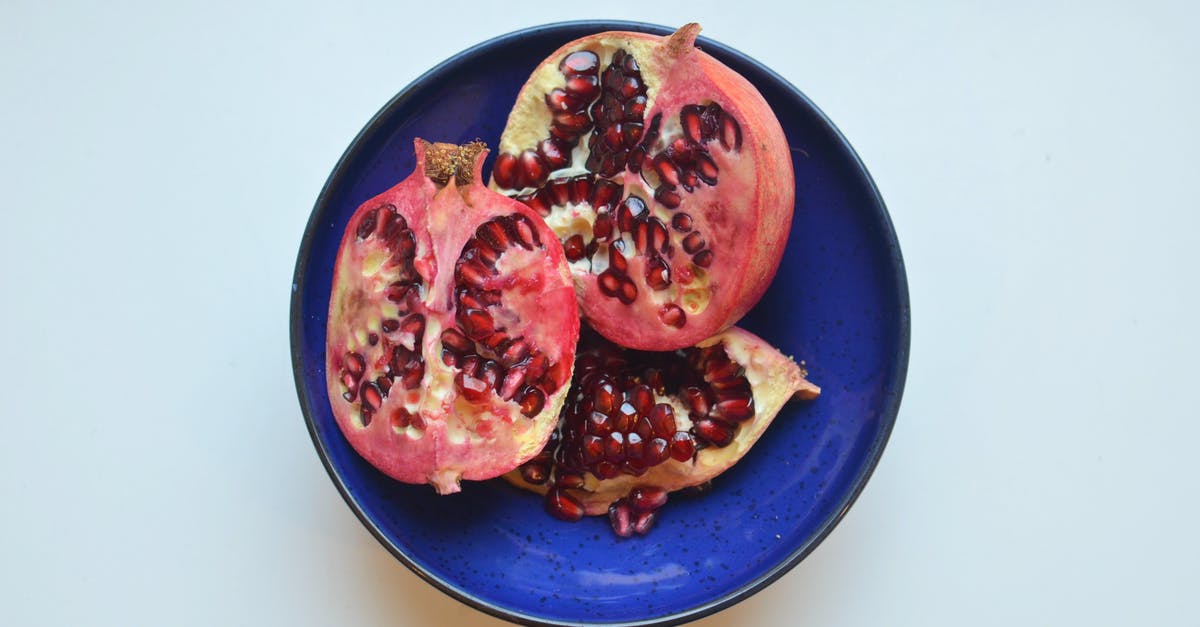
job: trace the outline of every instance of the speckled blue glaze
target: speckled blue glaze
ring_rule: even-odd
[[[408,175],[414,167],[413,137],[458,143],[479,137],[495,147],[516,93],[538,61],[571,39],[605,30],[631,30],[667,34],[670,28],[627,22],[576,22],[538,27],[503,36],[461,53],[418,79],[388,104],[356,138],[333,171],[311,215],[297,261],[291,309],[293,363],[300,400],[316,449],[349,505],[384,546],[427,581],[463,601],[497,616],[528,624],[597,623],[675,624],[709,614],[753,594],[795,565],[825,537],[857,496],[881,455],[898,411],[908,359],[909,307],[903,263],[887,212],[866,170],[840,133],[809,100],[776,74],[735,51],[701,37],[700,46],[751,80],[763,93],[782,122],[793,150],[797,203],[787,251],[775,284],[742,324],[808,364],[811,378],[825,390],[817,402],[787,406],[755,448],[702,499],[674,498],[648,537],[618,540],[603,517],[565,524],[544,514],[540,498],[497,481],[467,484],[460,495],[439,498],[428,487],[399,484],[374,470],[351,449],[332,417],[324,382],[324,338],[332,269],[343,228],[357,205]]]

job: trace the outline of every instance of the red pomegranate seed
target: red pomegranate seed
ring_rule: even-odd
[[[566,489],[576,489],[583,488],[585,484],[585,480],[583,475],[575,472],[560,472],[556,477],[555,486]]]
[[[457,316],[458,321],[469,338],[476,340],[480,340],[492,334],[494,330],[493,321],[491,315],[485,310],[471,308],[460,310]]]
[[[422,340],[425,327],[425,319],[423,315],[419,314],[411,314],[400,323],[400,328],[401,332],[412,335],[415,339],[417,344]]]
[[[344,387],[348,388],[349,392],[348,393],[350,398],[346,400],[352,400],[356,395],[358,377],[356,377],[347,371],[343,370],[341,374],[341,381]]]
[[[533,417],[539,414],[542,410],[545,404],[545,395],[538,387],[532,386],[526,386],[520,395],[518,402],[521,407],[522,414],[528,417]]]
[[[692,141],[696,143],[703,143],[703,137],[701,115],[703,111],[703,107],[698,105],[687,105],[682,108],[680,115],[680,122],[686,136]]]
[[[588,117],[586,113],[578,112],[558,112],[553,115],[553,125],[562,130],[577,135],[581,135],[591,129],[592,125],[592,120]]]
[[[419,386],[424,374],[424,363],[418,359],[411,362],[401,373],[402,377],[401,382],[402,386],[406,389],[415,389]]]
[[[691,460],[695,452],[695,443],[693,437],[688,432],[680,431],[673,435],[669,444],[669,451],[671,458],[677,461],[684,462]]]
[[[370,425],[372,421],[374,413],[373,409],[364,403],[360,408],[360,419],[361,423],[364,428]]]
[[[717,184],[719,170],[714,161],[706,154],[702,154],[697,157],[697,161],[695,171],[700,180],[709,185],[713,185]]]
[[[638,384],[631,389],[628,393],[629,402],[633,405],[639,415],[646,415],[650,414],[654,406],[654,395],[652,389],[648,386],[644,384]]]
[[[497,185],[503,188],[508,189],[515,188],[518,181],[517,172],[517,158],[513,155],[509,153],[501,153],[497,158],[493,170],[493,177]]]
[[[565,255],[568,261],[577,261],[583,258],[585,254],[585,246],[583,238],[580,234],[575,234],[567,239],[563,245]]]
[[[682,202],[682,197],[674,186],[664,185],[657,188],[654,195],[655,199],[661,204],[670,209],[678,208]]]
[[[697,231],[693,231],[684,238],[682,244],[684,250],[689,254],[693,254],[701,250],[705,247],[706,243],[702,235]]]
[[[610,463],[619,464],[625,459],[625,454],[624,449],[626,438],[625,434],[619,431],[615,431],[607,436],[604,440],[604,447],[605,457]]]
[[[364,215],[357,228],[356,234],[359,239],[365,239],[371,236],[374,232],[378,224],[377,219],[378,210],[373,210]]]
[[[546,95],[545,99],[548,106],[552,111],[573,112],[578,111],[586,104],[577,98],[569,94],[562,89],[556,88]]]
[[[634,226],[633,235],[635,250],[647,254],[650,252],[650,229],[649,224],[645,221],[637,221]]]
[[[531,484],[540,485],[545,484],[549,476],[549,468],[546,464],[540,463],[535,463],[531,461],[525,464],[520,467],[520,473],[523,479]]]
[[[365,361],[361,354],[350,352],[345,357],[347,371],[356,378],[361,377],[361,376],[365,369]]]
[[[734,432],[734,427],[721,421],[710,418],[703,418],[693,422],[693,432],[701,439],[717,447],[723,447],[728,445],[733,440]]]
[[[555,206],[565,206],[571,203],[570,194],[570,182],[564,179],[557,179],[552,181],[546,186],[545,193],[547,194],[549,203]]]
[[[668,500],[668,492],[662,488],[654,486],[640,486],[633,489],[627,497],[629,503],[635,511],[642,512],[650,512],[661,508]]]
[[[584,514],[583,506],[578,500],[563,490],[556,488],[552,488],[547,492],[545,504],[546,511],[558,519],[569,522],[574,522],[580,520]]]
[[[454,351],[447,348],[443,348],[442,353],[442,360],[445,365],[451,368],[458,367],[458,363],[460,355]]]
[[[613,223],[611,215],[607,210],[602,212],[598,212],[595,220],[592,226],[593,237],[597,240],[607,242],[610,240],[613,234]]]
[[[630,432],[625,437],[625,446],[624,453],[626,459],[639,462],[643,459],[645,447],[645,440],[636,432]]]
[[[512,400],[526,381],[526,372],[524,368],[519,367],[508,370],[499,388],[499,395],[503,400],[508,401]]]
[[[616,407],[616,394],[612,384],[606,381],[597,384],[595,388],[594,399],[595,412],[596,411],[606,414],[610,414]]]
[[[611,297],[616,297],[620,291],[622,280],[611,268],[602,272],[597,279],[598,285],[602,293]]]
[[[654,437],[653,427],[648,416],[644,416],[638,421],[635,433],[640,437],[642,441],[648,441]]]
[[[696,386],[687,386],[682,391],[683,398],[688,404],[691,409],[691,415],[695,418],[707,416],[710,410],[710,404],[704,390]]]
[[[614,430],[622,432],[628,432],[634,428],[638,419],[639,415],[634,405],[628,402],[624,402],[616,409],[616,415],[612,417],[615,419]]]
[[[644,133],[644,126],[636,122],[629,122],[622,125],[622,145],[626,148],[632,148],[637,146]]]
[[[415,288],[411,286],[397,282],[389,285],[385,290],[385,298],[391,302],[396,303],[400,303],[405,300],[410,290]]]
[[[460,261],[456,267],[456,281],[458,284],[476,287],[482,287],[486,281],[495,272],[487,270],[479,261],[470,261],[466,262]]]
[[[580,449],[585,464],[590,465],[597,463],[603,459],[605,451],[604,439],[600,436],[588,434],[583,436]]]
[[[692,230],[693,221],[690,215],[686,213],[681,212],[673,215],[672,218],[672,226],[677,232],[686,233]]]
[[[441,340],[444,348],[452,350],[459,353],[464,353],[470,350],[471,346],[470,340],[455,328],[445,328],[441,336]]]
[[[476,235],[477,241],[487,245],[497,252],[503,252],[509,245],[509,237],[504,225],[504,219],[498,218],[486,222],[479,226],[476,231]]]
[[[684,324],[688,323],[688,315],[684,314],[683,307],[671,304],[672,305],[662,305],[662,309],[659,310],[659,320],[667,326],[682,329]]]
[[[655,437],[649,441],[643,461],[649,466],[657,465],[662,463],[670,457],[668,440],[661,437]]]
[[[542,245],[535,226],[529,218],[523,215],[518,214],[514,214],[510,222],[506,223],[510,235],[516,242],[527,250],[533,250],[535,247],[540,248]]]
[[[396,430],[407,428],[411,422],[411,413],[406,409],[402,407],[397,407],[391,412],[390,419],[391,426]]]
[[[609,435],[614,430],[614,423],[609,414],[593,411],[589,416],[585,427],[589,434],[601,437]]]
[[[376,384],[372,382],[364,382],[360,388],[360,392],[364,405],[364,409],[369,406],[372,411],[376,411],[382,406],[382,393]]]
[[[631,507],[623,499],[619,499],[610,505],[609,512],[609,517],[610,523],[615,533],[621,537],[631,537],[634,532],[632,518],[633,515]]]
[[[464,370],[456,374],[455,378],[455,382],[462,395],[462,397],[471,402],[478,402],[486,399],[492,388],[487,382],[476,376],[469,374]]]
[[[668,264],[661,257],[655,256],[646,264],[646,279],[647,283],[652,289],[657,290],[666,289],[670,284],[670,269]]]
[[[720,401],[713,408],[713,415],[735,422],[742,422],[753,417],[755,412],[754,407],[753,398],[740,398]]]
[[[518,196],[516,199],[532,209],[542,216],[549,216],[551,212],[551,206],[543,196],[539,194]]]
[[[636,286],[630,279],[626,279],[621,282],[618,294],[617,295],[618,299],[625,304],[631,304],[636,301],[638,291]]]
[[[541,156],[535,150],[524,150],[519,157],[519,177],[523,187],[537,187],[544,183],[549,172]]]
[[[611,479],[621,475],[621,470],[619,466],[607,461],[601,461],[596,464],[592,471],[597,478],[604,479]]]
[[[679,185],[680,179],[678,166],[671,161],[664,155],[660,155],[654,159],[655,169],[663,182],[671,186],[675,186]]]
[[[693,258],[693,262],[698,266],[704,268],[710,267],[714,259],[714,255],[710,249],[705,249],[696,254]]]
[[[576,204],[588,201],[592,193],[593,182],[588,175],[579,175],[568,180],[571,202]]]
[[[625,257],[619,250],[623,246],[618,239],[612,243],[609,248],[609,261],[610,269],[619,276],[625,276],[628,271],[628,263]]]
[[[611,181],[605,179],[601,179],[594,182],[590,203],[594,208],[598,208],[602,206],[614,206],[616,202],[620,197],[622,190],[621,186]]]
[[[634,532],[640,535],[646,535],[656,522],[657,516],[657,511],[641,512],[636,517],[633,526]]]
[[[720,142],[725,150],[740,150],[742,140],[740,127],[736,121],[729,115],[723,113],[720,120]]]
[[[529,355],[531,349],[528,342],[523,339],[517,339],[502,352],[501,361],[506,367],[511,367],[525,360]]]
[[[395,332],[400,326],[400,321],[395,319],[385,319],[381,321],[381,330],[386,333],[390,334]]]
[[[653,428],[653,434],[662,438],[669,438],[677,432],[674,411],[671,405],[664,403],[660,403],[655,405],[649,415],[649,421]]]
[[[598,70],[600,62],[597,54],[588,50],[580,50],[567,54],[560,63],[559,69],[565,74],[583,74],[594,73]]]
[[[600,90],[599,86],[600,84],[599,79],[594,75],[581,75],[570,76],[566,81],[565,88],[574,97],[583,102],[589,102],[599,94]]]

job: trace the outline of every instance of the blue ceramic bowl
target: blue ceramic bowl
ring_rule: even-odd
[[[906,373],[909,344],[909,308],[904,266],[889,216],[865,168],[839,131],[807,98],[774,72],[724,45],[702,38],[699,45],[756,84],[781,119],[793,152],[797,196],[795,216],[783,264],[770,291],[741,324],[808,364],[811,378],[825,390],[816,402],[789,404],[745,460],[717,479],[713,493],[699,499],[674,498],[649,536],[619,541],[603,516],[572,524],[555,521],[542,511],[541,498],[498,481],[465,484],[462,494],[439,498],[429,487],[400,484],[377,472],[351,449],[332,417],[324,381],[324,340],[332,270],[343,228],[357,205],[407,176],[413,167],[412,138],[459,142],[480,138],[495,147],[517,92],[532,69],[550,52],[572,39],[609,29],[668,34],[672,29],[639,23],[588,21],[541,26],[499,37],[463,52],[415,80],[370,121],[338,162],[316,203],[303,238],[296,267],[291,306],[292,355],[299,398],[316,450],[350,507],[388,550],[425,580],[463,602],[494,615],[525,624],[676,624],[710,614],[750,596],[795,566],[832,530],[862,489],[880,457],[896,417]]]

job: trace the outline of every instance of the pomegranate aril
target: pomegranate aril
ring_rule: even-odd
[[[705,249],[696,254],[693,258],[693,262],[698,266],[704,268],[710,267],[714,259],[714,255],[711,249]]]
[[[670,209],[678,208],[682,202],[682,197],[674,186],[664,185],[656,189],[654,195],[655,199],[661,204]]]
[[[400,323],[400,332],[407,334],[411,334],[414,338],[416,343],[420,343],[423,338],[425,326],[425,319],[423,315],[419,314],[411,314]]]
[[[647,98],[643,95],[635,95],[624,103],[623,108],[623,112],[626,120],[640,120],[643,118],[647,103]]]
[[[412,416],[410,412],[405,408],[401,407],[397,407],[390,413],[390,423],[393,429],[397,429],[397,430],[406,428],[411,424]]]
[[[369,406],[372,411],[376,411],[381,407],[383,398],[381,391],[374,382],[364,382],[360,389],[360,396],[362,397],[364,410]]]
[[[357,227],[356,236],[361,240],[370,237],[374,232],[377,226],[377,215],[380,210],[376,210],[366,213]]]
[[[624,247],[624,243],[620,240],[616,240],[609,246],[609,261],[610,269],[619,276],[625,276],[628,272],[628,261],[620,250]]]
[[[556,488],[552,488],[546,493],[545,507],[547,512],[556,518],[569,522],[574,522],[580,520],[584,514],[583,506],[578,500],[563,490]]]
[[[734,432],[734,427],[722,421],[709,418],[704,418],[693,422],[692,430],[698,438],[717,447],[723,447],[728,445],[733,440]]]
[[[503,252],[508,246],[508,236],[505,230],[504,223],[504,218],[498,218],[488,221],[479,226],[476,231],[476,236],[477,240],[497,252]],[[482,251],[475,250],[476,257],[480,255]]]
[[[492,388],[486,381],[479,377],[468,373],[464,370],[455,375],[455,383],[461,394],[467,400],[473,402],[478,402],[487,398]]]
[[[678,166],[668,159],[663,154],[654,159],[655,169],[662,181],[671,186],[676,186],[680,183]]]
[[[660,321],[669,326],[676,328],[682,328],[686,323],[686,314],[682,308],[674,304],[663,305],[658,314]]]
[[[565,255],[568,261],[577,261],[583,258],[586,250],[584,241],[581,235],[575,234],[567,239],[563,245]]]
[[[611,463],[615,464],[619,464],[625,460],[625,449],[626,435],[619,431],[615,431],[603,439],[604,447],[605,459]]]
[[[595,75],[580,74],[569,77],[566,81],[565,86],[566,91],[576,98],[583,102],[589,102],[600,93],[599,80]]]
[[[679,431],[674,434],[669,443],[669,453],[671,458],[677,461],[684,462],[691,460],[695,452],[695,443],[693,438],[689,432]]]
[[[642,124],[631,122],[622,125],[621,135],[622,142],[624,147],[631,148],[637,145],[644,133],[644,128]]]
[[[732,117],[727,114],[722,114],[720,121],[720,143],[725,150],[732,150],[736,151],[740,149],[742,140],[740,126]]]
[[[634,532],[640,535],[646,535],[656,522],[657,516],[656,511],[638,513],[634,521],[633,528]]]
[[[706,243],[702,235],[697,231],[693,231],[684,238],[682,244],[683,249],[689,254],[693,254],[705,248]]]
[[[351,352],[346,355],[345,359],[347,371],[357,379],[357,378],[361,376],[365,369],[365,361],[361,354]]]
[[[661,257],[655,256],[647,263],[646,270],[646,282],[652,289],[659,290],[666,289],[670,284],[670,269],[668,264]]]
[[[549,477],[549,467],[545,464],[529,462],[520,467],[520,474],[525,481],[536,485],[540,485],[545,484]]]
[[[622,283],[621,278],[611,268],[602,272],[597,278],[598,285],[602,293],[611,297],[617,297],[620,291]]]
[[[612,417],[615,419],[614,430],[622,432],[627,432],[633,429],[639,417],[639,413],[635,407],[630,402],[624,402],[617,408],[616,415]]]
[[[597,463],[594,468],[591,469],[594,475],[601,479],[611,479],[621,475],[621,470],[619,466],[606,460]]]
[[[372,421],[374,413],[373,409],[364,403],[360,408],[360,420],[362,427],[366,427],[370,425]]]
[[[514,214],[509,221],[505,223],[509,233],[515,242],[527,250],[532,250],[542,246],[537,230],[535,226],[528,217],[520,214]]]
[[[665,224],[656,217],[651,217],[648,221],[650,229],[650,248],[654,251],[663,253],[667,252],[669,240],[669,235]]]
[[[466,336],[474,340],[480,340],[492,334],[494,330],[493,321],[491,315],[486,311],[481,309],[467,308],[459,311],[457,317],[459,323],[465,332]]]
[[[660,403],[655,405],[649,415],[649,420],[652,427],[654,435],[663,438],[669,438],[677,432],[673,406],[665,403]]]
[[[602,179],[595,181],[593,187],[593,192],[589,203],[595,208],[615,205],[617,200],[619,200],[622,192],[621,186],[609,180]]]
[[[638,384],[631,389],[628,393],[628,399],[639,414],[646,415],[650,413],[654,406],[654,394],[651,388],[644,384]]]
[[[606,436],[613,432],[614,426],[614,421],[608,414],[597,411],[592,411],[589,416],[585,427],[590,434],[601,437]]]
[[[703,135],[701,115],[704,109],[701,105],[687,105],[682,108],[680,115],[680,122],[686,136],[692,141],[698,144],[704,142]]]
[[[640,462],[644,456],[645,440],[636,432],[630,432],[625,437],[625,457],[627,460]]]
[[[560,63],[559,68],[564,74],[581,74],[594,73],[598,70],[600,62],[598,55],[590,50],[580,50],[572,52],[565,56]]]
[[[442,331],[441,340],[444,348],[448,349],[461,353],[465,353],[471,349],[471,341],[464,335],[455,328],[447,328]]]
[[[498,394],[502,400],[509,401],[513,399],[526,381],[526,372],[524,368],[519,367],[508,370],[504,377],[498,390]]]
[[[633,519],[633,513],[630,505],[621,498],[611,504],[609,508],[609,517],[610,523],[617,536],[624,537],[630,537],[634,534]]]
[[[560,472],[556,475],[555,486],[566,489],[576,489],[583,488],[585,484],[584,475],[574,472]]]
[[[356,397],[356,391],[358,388],[358,382],[359,378],[347,371],[343,371],[341,374],[341,381],[344,387],[348,388],[350,397],[346,400],[352,400],[352,398]]]
[[[670,457],[668,440],[661,437],[655,437],[649,441],[643,461],[649,466],[657,465],[662,463]]]
[[[686,213],[680,212],[672,215],[672,228],[679,232],[684,233],[691,232],[693,223],[691,216]]]
[[[652,486],[640,486],[633,489],[627,497],[629,503],[635,511],[642,512],[648,512],[656,510],[660,508],[666,504],[668,500],[668,492],[660,487]]]
[[[545,99],[547,104],[552,111],[559,112],[573,112],[578,111],[586,104],[578,98],[559,88],[556,88],[547,94]]]
[[[714,161],[706,154],[701,154],[697,159],[695,173],[703,182],[709,185],[713,185],[717,184],[719,170]]]
[[[626,279],[622,281],[617,296],[619,300],[625,304],[631,304],[636,301],[638,292],[636,285],[630,280],[626,278]]]
[[[457,284],[478,287],[482,287],[487,280],[494,272],[487,269],[478,261],[465,261],[460,260],[455,269],[455,278]]]
[[[707,396],[702,388],[695,386],[687,386],[682,391],[682,396],[691,409],[691,413],[693,419],[707,416],[710,410],[710,404]]]
[[[738,398],[720,401],[715,404],[713,408],[713,415],[728,420],[736,422],[743,422],[753,417],[755,413],[753,399],[751,396],[746,398]]]
[[[549,171],[542,157],[535,150],[524,150],[519,157],[519,180],[523,187],[536,187],[544,183],[549,173]],[[557,122],[558,115],[555,116]]]
[[[527,417],[531,417],[535,416],[541,412],[545,404],[545,395],[539,387],[531,386],[526,386],[520,394],[518,398],[518,403],[521,408],[521,413]]]
[[[605,242],[609,241],[613,234],[613,221],[610,213],[606,211],[598,213],[592,226],[592,233],[594,239]]]

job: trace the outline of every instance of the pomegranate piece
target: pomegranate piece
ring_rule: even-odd
[[[546,510],[564,520],[607,514],[617,536],[643,535],[651,528],[672,491],[705,484],[738,461],[761,436],[787,400],[792,398],[815,399],[821,390],[810,382],[799,365],[751,333],[735,327],[691,347],[671,352],[648,352],[621,348],[595,333],[585,331],[578,350],[570,392],[560,414],[556,434],[536,457],[504,477],[518,486],[546,495]]]
[[[579,315],[563,248],[542,220],[524,205],[485,188],[479,174],[486,151],[482,144],[432,144],[416,141],[417,170],[404,181],[362,204],[350,219],[338,251],[327,325],[326,368],[328,393],[338,425],[356,451],[385,474],[404,482],[432,484],[439,493],[458,492],[461,481],[495,478],[534,458],[538,463],[521,468],[527,481],[547,481],[551,461],[535,457],[554,433],[556,420],[568,389],[579,330]],[[560,509],[569,512],[570,496]]]
[[[777,270],[790,227],[794,201],[794,181],[789,149],[780,124],[759,92],[746,80],[693,45],[700,26],[690,23],[668,38],[629,32],[605,32],[570,42],[548,57],[534,72],[521,91],[504,130],[491,186],[518,199],[544,216],[566,247],[584,319],[603,335],[628,347],[646,350],[672,350],[691,346],[735,324],[761,297]]]

